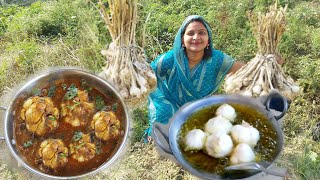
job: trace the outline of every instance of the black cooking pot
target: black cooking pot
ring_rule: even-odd
[[[278,121],[280,119],[284,116],[288,108],[287,99],[277,92],[275,91],[267,96],[259,99],[238,95],[216,95],[198,100],[183,106],[170,120],[167,126],[169,126],[169,131],[167,132],[166,128],[162,125],[155,123],[153,129],[153,134],[156,144],[160,148],[166,153],[173,156],[183,168],[190,172],[190,173],[203,179],[240,179],[249,177],[261,172],[256,170],[246,171],[240,171],[231,173],[223,173],[223,175],[204,171],[196,168],[182,156],[182,150],[178,144],[179,132],[187,119],[195,112],[207,107],[211,107],[212,105],[216,105],[226,103],[243,105],[251,108],[259,112],[270,121],[277,135],[276,138],[277,145],[275,154],[271,162],[264,162],[260,164],[265,168],[269,168],[282,152],[284,144],[284,137],[283,132]],[[276,116],[270,111],[274,111],[278,114]],[[159,136],[158,132],[160,132],[162,136]]]

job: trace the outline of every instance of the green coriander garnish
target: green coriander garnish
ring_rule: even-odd
[[[36,88],[32,90],[32,94],[35,96],[40,96],[42,93],[40,88]]]
[[[53,97],[55,94],[56,90],[56,86],[54,85],[50,87],[48,91],[48,95],[49,97]]]
[[[47,117],[48,120],[57,120],[55,116],[50,115],[50,116]]]
[[[95,99],[95,101],[96,109],[99,111],[107,109],[106,108],[104,100],[101,96],[97,96]]]
[[[70,100],[77,96],[78,88],[74,85],[76,84],[71,84],[70,87],[69,87],[67,92],[64,97],[65,99]]]
[[[114,103],[113,105],[112,103],[112,111],[116,112],[114,111],[116,111],[118,107],[118,103]]]
[[[64,89],[62,90],[66,90],[67,89],[67,85],[66,84],[62,84],[61,87]]]
[[[32,140],[30,140],[28,141],[24,143],[23,142],[23,146],[27,148],[28,147],[32,146],[33,144]]]
[[[74,134],[73,138],[71,139],[74,141],[78,141],[82,139],[82,132],[80,131],[76,131]]]

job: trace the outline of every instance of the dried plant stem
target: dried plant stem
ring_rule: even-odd
[[[137,45],[135,40],[137,19],[138,19],[137,10],[137,4],[136,0],[108,0],[109,9],[106,9],[101,0],[99,0],[99,11],[109,31],[113,41],[109,45],[107,50],[102,50],[101,53],[107,58],[106,65],[103,70],[99,75],[106,79],[116,87],[129,105],[134,105],[147,99],[147,95],[156,87],[156,78],[150,66],[146,61],[143,49]]]
[[[299,92],[299,88],[291,78],[285,75],[281,67],[277,62],[278,58],[281,58],[277,48],[282,35],[285,30],[285,14],[287,7],[277,9],[277,1],[274,6],[270,6],[269,12],[264,15],[259,12],[257,16],[253,14],[249,14],[249,19],[258,44],[258,53],[253,59],[240,69],[234,75],[227,76],[224,88],[227,93],[238,93],[250,96],[258,96],[265,95],[273,89],[277,89],[289,99],[291,99]]]

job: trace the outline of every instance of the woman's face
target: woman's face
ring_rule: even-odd
[[[204,51],[204,49],[208,46],[209,42],[209,38],[208,33],[205,27],[201,22],[197,21],[192,21],[187,27],[183,36],[182,42],[188,52],[199,52]]]

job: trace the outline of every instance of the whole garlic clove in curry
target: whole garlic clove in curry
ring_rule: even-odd
[[[87,124],[87,123],[86,119],[90,118],[92,115],[94,111],[94,103],[89,102],[89,100],[88,93],[82,90],[76,90],[77,93],[75,97],[67,100],[62,103],[61,104],[61,117],[62,115],[64,121],[68,123],[74,127],[83,126]]]
[[[199,150],[203,149],[205,142],[206,138],[206,134],[200,129],[192,129],[194,130],[189,131],[185,137],[184,139],[185,143],[186,146],[184,150],[186,151],[193,150]]]
[[[38,151],[38,154],[42,160],[43,164],[48,167],[52,169],[56,169],[60,167],[63,167],[68,161],[67,156],[68,158],[68,148],[66,147],[61,139],[47,139],[40,144],[40,147]]]
[[[231,132],[231,136],[234,141],[236,144],[245,143],[252,147],[252,148],[255,147],[260,138],[259,131],[248,123],[244,121],[243,121],[241,125],[236,125],[232,127]]]
[[[231,105],[227,104],[222,104],[224,105],[219,106],[217,110],[216,111],[216,115],[219,116],[219,115],[225,118],[226,120],[227,118],[230,122],[234,122],[234,121],[237,115],[235,110]]]
[[[40,136],[50,132],[52,131],[58,126],[59,112],[58,108],[55,107],[51,98],[49,97],[43,97],[35,96],[26,100],[23,105],[20,115],[21,119],[25,121],[26,125],[26,128],[31,132],[36,134]]]
[[[231,155],[230,160],[231,164],[238,164],[242,163],[251,162],[255,160],[255,155],[252,149],[248,144],[242,143],[236,146]]]
[[[69,145],[70,149],[70,153],[71,157],[79,162],[87,161],[91,159],[95,156],[96,152],[96,146],[95,144],[91,142],[90,137],[88,134],[84,134],[80,132],[76,132],[79,134],[76,134],[73,138],[73,142]]]
[[[216,158],[220,158],[224,157],[228,155],[232,152],[233,148],[233,143],[231,138],[229,135],[222,133],[218,133],[216,134],[211,134],[211,135],[207,137],[207,139],[205,143],[205,150],[207,154],[211,156]]]
[[[120,133],[120,121],[116,116],[114,112],[110,111],[106,112],[107,111],[99,111],[101,112],[97,112],[93,117],[93,119],[91,122],[91,127],[94,131],[97,138],[98,136],[98,138],[106,141],[112,138],[116,138]]]
[[[231,131],[232,125],[230,121],[219,115],[220,116],[217,116],[208,120],[204,127],[205,131],[206,132],[210,134],[214,134],[223,133],[227,134]]]

